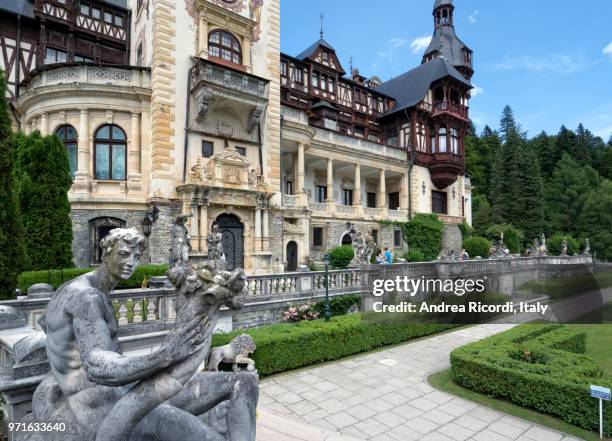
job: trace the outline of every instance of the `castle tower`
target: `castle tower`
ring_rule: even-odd
[[[472,50],[459,39],[455,33],[454,20],[454,9],[453,0],[436,0],[434,6],[433,12],[434,22],[434,33],[430,44],[424,54],[422,63],[428,62],[436,58],[442,57],[465,76],[469,80],[473,75]]]

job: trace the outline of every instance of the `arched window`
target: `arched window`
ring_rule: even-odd
[[[67,151],[69,160],[70,170],[71,175],[74,176],[77,170],[77,133],[73,126],[66,124],[57,128],[55,133],[58,137],[63,143]]]
[[[102,126],[95,132],[94,141],[94,152],[95,157],[94,170],[95,179],[108,180],[126,180],[126,137],[125,133],[119,126],[108,124]]]
[[[209,34],[208,45],[208,52],[210,56],[217,57],[236,64],[242,64],[241,46],[236,38],[229,32],[221,30],[215,30]]]
[[[438,145],[439,149],[438,151],[443,153],[447,151],[447,131],[446,127],[440,127],[438,133]]]

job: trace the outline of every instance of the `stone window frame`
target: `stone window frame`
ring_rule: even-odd
[[[120,125],[106,123],[97,127],[94,132],[93,166],[93,170],[94,180],[101,181],[112,181],[121,182],[127,180],[127,169],[128,147],[128,138],[126,132]],[[108,178],[98,178],[97,161],[97,155],[98,145],[108,144],[109,148],[109,162],[108,166],[109,176]],[[123,167],[123,178],[114,178],[112,173],[113,169],[112,158],[113,146],[123,146],[124,150]],[[123,139],[115,139],[113,136],[113,128],[118,128],[123,135]],[[99,132],[106,127],[108,127],[109,133],[109,137],[107,138],[98,137]]]
[[[401,230],[397,229],[394,229],[393,232],[393,247],[396,248],[400,248],[402,245],[402,234]]]
[[[70,124],[66,123],[60,125],[54,130],[54,134],[58,137],[63,144],[67,151],[68,156],[70,165],[74,165],[74,169],[70,171],[73,178],[78,168],[78,133],[76,129]],[[68,138],[68,132],[70,128],[74,133],[74,138]],[[74,149],[71,152],[71,146]],[[73,161],[70,160],[72,155]]]
[[[325,242],[326,244],[325,235],[325,225],[315,224],[311,226],[312,231],[311,246],[314,249],[325,249]],[[314,240],[314,229],[316,228],[320,228],[321,230],[321,245],[315,245]]]

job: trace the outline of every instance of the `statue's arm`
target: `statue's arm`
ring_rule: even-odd
[[[114,351],[115,343],[111,337],[108,325],[104,318],[104,306],[98,296],[87,294],[81,297],[73,309],[73,326],[79,349],[82,363],[89,381],[110,386],[124,385],[149,376],[161,369],[168,367],[173,361],[165,349],[141,356],[125,356]]]

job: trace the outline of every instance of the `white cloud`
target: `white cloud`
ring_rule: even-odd
[[[468,16],[468,22],[471,24],[475,24],[477,21],[477,17],[479,13],[479,10],[475,10],[473,13]]]
[[[393,38],[389,40],[389,44],[390,44],[392,48],[400,48],[406,45],[407,44],[407,40],[404,38]]]
[[[429,45],[431,41],[432,36],[421,36],[423,37],[418,37],[413,40],[410,45],[410,47],[412,51],[412,53],[416,54],[424,51]]]
[[[526,70],[532,73],[543,73],[570,74],[578,72],[584,69],[587,65],[583,58],[570,54],[554,54],[549,56],[535,57],[526,55],[517,57],[509,58],[500,63],[493,65],[494,70]]]
[[[471,97],[473,98],[484,93],[484,89],[474,84],[473,83],[473,87],[471,90]]]
[[[602,50],[603,54],[611,58],[612,60],[612,41]]]

